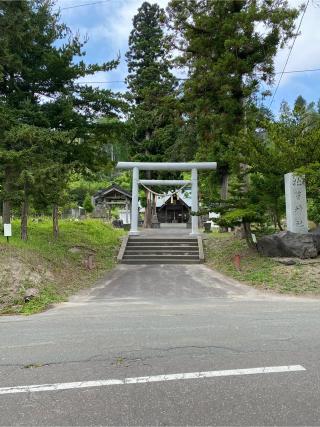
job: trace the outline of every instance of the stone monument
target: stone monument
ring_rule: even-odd
[[[298,233],[303,234],[308,232],[307,206],[306,191],[305,180],[304,176],[300,176],[293,173],[286,173],[285,176],[285,192],[286,208],[287,230],[294,233]]]
[[[307,206],[305,180],[304,176],[300,176],[293,173],[289,173],[285,175],[285,195],[286,203],[287,231],[261,237],[257,243],[257,247],[260,253],[266,256],[277,257],[298,257],[302,259],[313,258],[317,257],[320,253],[320,234],[319,229],[308,233]],[[288,262],[293,263],[289,260]]]

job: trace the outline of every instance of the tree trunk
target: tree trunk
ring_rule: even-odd
[[[145,188],[146,200],[146,204],[144,222],[144,228],[151,228],[152,216],[152,198],[151,200],[152,194],[146,189]],[[147,179],[151,179],[151,171],[146,171],[146,173]],[[151,137],[147,138],[148,139]]]
[[[152,204],[151,193],[147,190],[145,190],[146,198],[146,204],[144,220],[144,228],[151,228],[152,216]],[[147,141],[151,139],[151,134],[149,130],[146,130],[145,138]],[[146,171],[146,175],[147,179],[151,179],[151,171],[149,170],[150,171]],[[146,158],[150,155],[147,149],[145,152]]]
[[[59,205],[55,204],[53,206],[52,216],[53,222],[53,235],[56,240],[59,236],[59,229],[58,212],[58,206]]]
[[[10,224],[11,222],[11,203],[10,199],[11,185],[11,168],[8,167],[4,169],[4,182],[3,187],[4,191],[3,210],[3,224]]]
[[[243,221],[242,224],[243,229],[245,238],[248,245],[251,249],[257,250],[257,248],[252,238],[251,224],[249,222]],[[243,184],[242,191],[243,193],[247,193],[249,189],[249,179],[247,174],[244,173],[248,170],[248,165],[246,164],[240,163],[240,168],[244,174],[243,177]]]
[[[9,200],[4,200],[3,203],[3,223],[6,224],[10,224],[11,220],[11,204]]]
[[[252,239],[251,224],[248,222],[243,222],[242,224],[245,235],[245,238],[248,245],[251,249],[257,250],[257,248],[255,244]]]
[[[227,172],[224,172],[221,179],[221,183],[220,196],[221,200],[227,200],[228,196],[228,190],[229,176]],[[219,232],[228,232],[228,227],[222,226],[219,227]]]
[[[281,220],[279,216],[277,214],[276,217],[276,221],[280,231],[283,231],[283,228],[281,224]]]
[[[152,216],[156,215],[157,212],[156,211],[157,197],[158,196],[153,194],[152,201]]]
[[[27,186],[25,183],[24,188],[24,198],[22,203],[21,214],[21,238],[23,241],[27,241],[28,237],[28,215],[29,203],[27,190]]]
[[[229,177],[228,173],[225,173],[222,175],[221,184],[220,196],[222,200],[227,200],[228,196],[228,187]]]
[[[146,191],[146,204],[144,222],[144,228],[151,228],[152,213],[152,209],[151,194],[148,190],[144,190]]]

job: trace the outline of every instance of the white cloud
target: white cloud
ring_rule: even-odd
[[[89,6],[81,7],[72,9],[62,10],[62,20],[66,19],[73,31],[79,31],[82,36],[88,35],[90,46],[104,45],[108,47],[108,51],[111,59],[115,59],[120,52],[121,62],[117,69],[107,73],[107,78],[98,73],[94,76],[90,76],[90,81],[120,80],[124,80],[127,74],[127,69],[125,59],[125,54],[128,48],[128,40],[130,32],[132,28],[132,20],[138,9],[142,4],[144,0],[110,0],[110,1]],[[58,5],[61,9],[65,7],[81,4],[80,0],[58,0]],[[122,92],[126,87],[122,82],[117,85],[108,85],[106,86]],[[167,6],[168,0],[157,0],[158,5],[164,8]],[[101,17],[101,20],[93,19],[94,13]],[[100,0],[89,0],[93,3]],[[90,3],[85,0],[81,3]],[[105,87],[105,85],[100,85],[101,87]]]
[[[144,0],[111,0],[105,3],[71,9],[63,10],[63,17],[72,23],[73,30],[79,30],[81,34],[88,35],[91,46],[107,46],[111,60],[116,57],[119,52],[121,56],[121,63],[117,69],[106,74],[103,78],[98,74],[89,79],[94,81],[109,80],[124,80],[127,73],[125,58],[125,53],[128,47],[128,39],[132,26],[132,19]],[[286,68],[287,71],[303,69],[320,68],[320,32],[318,28],[320,21],[320,0],[310,0],[308,8],[304,17],[301,32],[296,41]],[[301,74],[285,74],[281,81],[280,88],[297,90],[297,76],[301,77]],[[275,59],[275,68],[277,72],[282,71],[289,52],[289,47],[278,52]],[[58,4],[61,8],[84,3],[94,2],[99,0],[58,0]],[[289,0],[289,4],[294,7],[301,5],[301,0]],[[157,3],[163,8],[167,7],[168,0],[158,0]],[[120,83],[116,90],[124,90],[124,85]],[[94,19],[94,14],[101,16],[99,20]],[[275,83],[277,83],[279,76],[276,76]],[[297,26],[300,21],[300,16],[297,21]],[[114,88],[114,84],[107,86]]]
[[[112,13],[106,14],[104,22],[92,29],[90,33],[90,38],[98,40],[108,40],[109,44],[111,42],[113,47],[121,51],[123,48],[127,48],[127,45],[130,32],[132,28],[132,19],[143,2],[143,0],[121,0],[117,2],[116,6],[112,7]],[[166,7],[168,0],[158,0],[157,2],[160,7]]]
[[[320,68],[320,33],[319,29],[320,17],[320,9],[314,1],[310,1],[308,8],[303,19],[300,34],[297,38],[290,56],[288,63],[286,67],[286,71],[305,69]],[[280,72],[282,71],[289,53],[290,46],[280,51],[279,51],[275,59],[275,67],[276,71]],[[280,86],[289,85],[297,74],[285,74],[282,79]],[[291,0],[290,4],[294,6],[298,5],[298,1]],[[297,21],[297,27],[300,21],[300,16]],[[291,46],[293,41],[291,41]]]

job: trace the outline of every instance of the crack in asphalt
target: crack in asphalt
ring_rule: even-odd
[[[163,348],[159,348],[155,347],[125,351],[110,357],[105,357],[105,354],[101,353],[82,359],[55,361],[50,362],[44,361],[42,362],[36,361],[20,364],[22,363],[5,364],[7,363],[0,363],[0,367],[13,367],[25,369],[27,368],[38,369],[46,367],[67,365],[80,363],[103,362],[109,362],[112,367],[130,367],[130,365],[136,362],[140,362],[144,366],[152,366],[150,361],[167,357],[167,356],[160,353],[167,353],[182,350],[206,350],[210,353],[202,353],[203,356],[214,353],[214,351],[219,350],[229,352],[232,354],[248,354],[278,352],[286,352],[290,349],[264,349],[262,348],[250,350],[246,349],[223,346],[212,345],[208,346],[191,345],[187,346],[174,346]],[[143,352],[158,352],[155,354],[150,354],[139,357],[131,357],[128,355],[135,353],[140,353]],[[292,341],[293,337],[282,339],[270,341],[288,342]],[[197,352],[192,353],[186,354],[191,357],[197,354]]]

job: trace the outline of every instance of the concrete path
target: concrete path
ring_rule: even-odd
[[[319,300],[281,297],[262,293],[226,278],[202,265],[180,266],[119,266],[94,288],[44,313],[30,317],[0,317],[0,425],[319,425],[320,413],[319,397],[320,305]]]
[[[252,288],[241,284],[234,280],[216,272],[203,265],[154,265],[118,265],[111,274],[94,289],[72,299],[75,302],[80,300],[89,302],[98,301],[119,301],[161,304],[165,303],[168,304],[200,302],[207,304],[211,299],[220,298],[249,298],[258,297],[262,298],[265,296]]]

